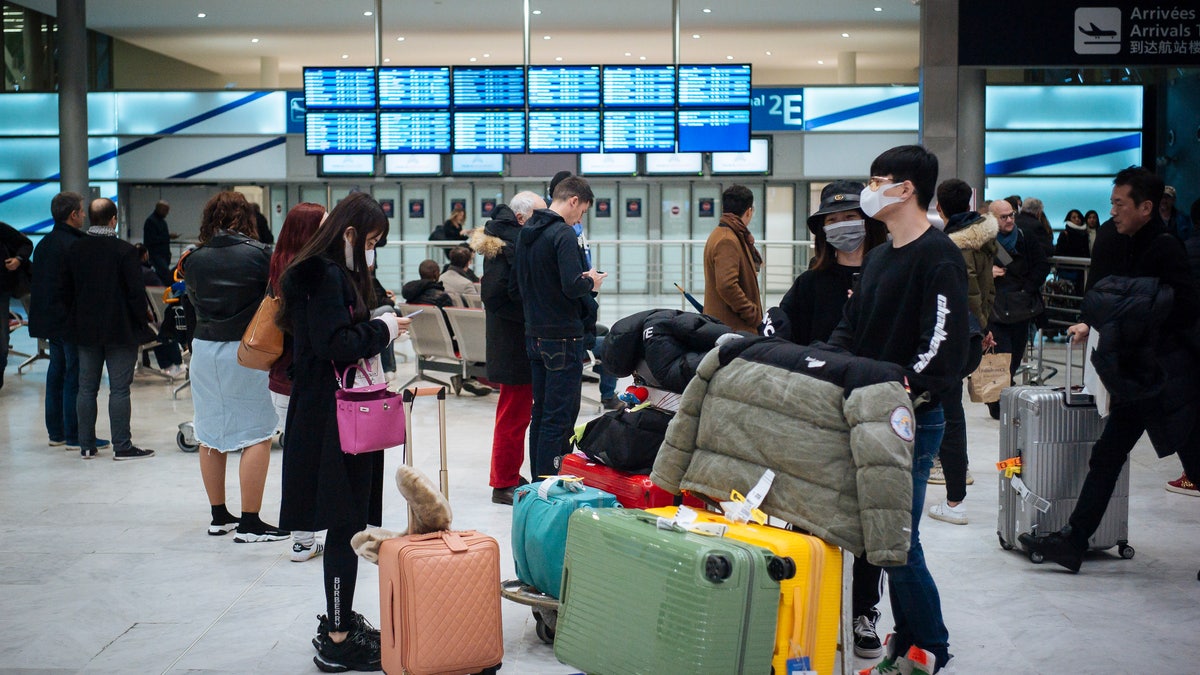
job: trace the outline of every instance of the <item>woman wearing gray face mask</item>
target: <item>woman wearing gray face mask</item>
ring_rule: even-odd
[[[886,228],[880,221],[866,218],[858,203],[864,184],[851,181],[834,181],[822,190],[820,208],[807,220],[815,246],[815,256],[809,270],[799,276],[778,307],[769,309],[760,332],[776,335],[801,345],[828,340],[841,319],[844,305],[853,289],[867,251],[886,240]],[[875,608],[880,599],[882,569],[861,558],[855,561],[853,576],[853,597],[855,654],[863,658],[876,658],[884,652],[874,626],[880,614]]]

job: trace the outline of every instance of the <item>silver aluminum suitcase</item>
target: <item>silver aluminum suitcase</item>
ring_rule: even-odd
[[[1002,474],[999,483],[998,537],[1002,548],[1009,551],[1018,545],[1018,536],[1023,533],[1047,533],[1057,531],[1067,523],[1085,479],[1092,447],[1102,432],[1105,422],[1099,415],[1092,397],[1072,390],[1072,347],[1067,343],[1067,387],[1029,386],[1007,388],[1002,392],[1000,402],[1000,461],[1021,457],[1021,471],[1011,479]],[[1135,550],[1128,545],[1129,462],[1123,468],[1101,525],[1088,541],[1091,550],[1101,550],[1118,546],[1121,557],[1132,558]],[[1041,554],[1029,553],[1034,563],[1042,562]]]

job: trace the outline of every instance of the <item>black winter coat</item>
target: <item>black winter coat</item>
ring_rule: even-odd
[[[527,336],[552,339],[581,338],[589,334],[594,334],[598,305],[593,295],[593,280],[582,275],[589,267],[572,225],[566,224],[561,215],[550,209],[535,210],[521,230],[517,245],[516,272],[526,320],[525,331]]]
[[[1001,296],[1022,291],[1032,295],[1040,295],[1042,286],[1050,268],[1050,264],[1044,255],[1041,246],[1023,230],[1018,230],[1018,241],[1015,252],[1009,253],[1014,260],[1006,268],[1005,276],[995,278],[996,305],[1001,304]],[[990,322],[1002,323],[993,310]],[[999,266],[1001,262],[997,260],[995,264]]]
[[[439,307],[446,307],[453,306],[453,299],[444,289],[443,284],[438,280],[418,279],[406,283],[402,286],[401,295],[406,303],[413,304],[433,305]]]
[[[72,244],[85,236],[84,232],[64,223],[56,222],[51,232],[42,238],[34,250],[34,257],[28,330],[31,336],[39,338],[74,341],[69,312],[63,303],[65,296],[64,285],[66,281],[65,271],[67,251]]]
[[[195,339],[220,342],[240,341],[246,329],[261,303],[267,288],[271,250],[269,246],[240,234],[224,232],[215,236],[202,246],[194,250],[181,262],[188,298],[196,314]]]
[[[775,330],[773,334],[799,345],[809,345],[815,342],[826,342],[841,321],[845,304],[853,282],[853,275],[860,272],[861,267],[835,265],[827,270],[808,270],[800,275],[780,302],[779,311],[769,310],[768,316]]]
[[[148,303],[141,272],[140,256],[134,246],[114,236],[88,235],[75,242],[67,251],[63,303],[70,314],[75,344],[91,346],[136,346],[149,341],[153,336],[148,327]]]
[[[524,312],[518,286],[515,279],[516,242],[520,231],[515,215],[507,205],[500,204],[494,210],[492,218],[483,227],[474,231],[470,241],[473,249],[484,256],[481,296],[486,314],[487,378],[491,381],[508,385],[523,385],[532,383],[532,376],[525,346]]]
[[[676,393],[682,393],[695,374],[696,369],[703,358],[715,345],[720,336],[734,331],[711,316],[671,309],[659,309],[640,312],[617,321],[610,329],[605,339],[605,370],[617,377],[625,377],[636,372],[653,378],[648,384]],[[639,366],[644,360],[645,368]]]
[[[1021,213],[1016,216],[1015,222],[1017,227],[1021,229],[1023,233],[1028,235],[1039,244],[1044,257],[1048,258],[1054,255],[1054,243],[1052,233],[1048,231],[1039,218],[1033,216],[1027,213]]]
[[[1090,258],[1091,254],[1089,239],[1089,232],[1085,230],[1077,230],[1068,226],[1060,233],[1053,255],[1071,257]]]
[[[0,222],[0,293],[10,293],[23,287],[28,291],[28,276],[30,272],[30,261],[33,250],[32,242],[26,236],[16,229],[5,223]],[[3,262],[12,256],[22,259],[17,270],[10,271],[3,267]]]
[[[367,320],[368,310],[341,266],[320,256],[308,259],[288,270],[282,280],[283,297],[293,339],[292,391],[285,430],[287,445],[283,458],[280,524],[285,529],[315,531],[334,526],[363,527],[381,522],[384,457],[382,451],[353,455],[341,452],[334,395],[338,388],[334,367],[340,372],[350,365],[380,353],[387,346],[391,335],[382,320]],[[352,321],[348,307],[356,308]]]

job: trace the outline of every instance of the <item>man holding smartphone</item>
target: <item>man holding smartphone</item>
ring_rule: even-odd
[[[999,244],[992,270],[995,286],[995,296],[989,324],[997,353],[1011,353],[1010,379],[1020,364],[1027,345],[1029,323],[1044,311],[1040,294],[1042,284],[1051,268],[1040,245],[1016,226],[1015,211],[1009,202],[999,198],[991,203],[990,210],[999,225],[996,240]],[[999,402],[986,404],[993,419],[999,419]]]

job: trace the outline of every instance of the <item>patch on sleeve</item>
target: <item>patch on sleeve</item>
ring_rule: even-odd
[[[891,412],[890,421],[890,425],[894,432],[902,439],[907,442],[912,442],[915,437],[915,425],[911,411],[905,407],[898,407]]]

